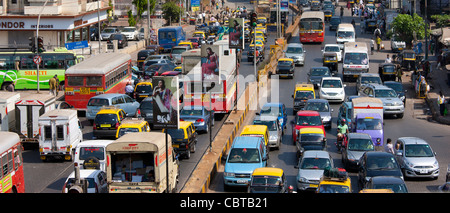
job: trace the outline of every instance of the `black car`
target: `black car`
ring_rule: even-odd
[[[139,51],[137,54],[137,67],[141,70],[143,69],[145,60],[146,60],[149,55],[153,55],[155,54],[155,50],[153,49],[146,49]]]
[[[318,88],[321,82],[323,77],[332,77],[332,74],[329,68],[327,67],[312,67],[307,75],[308,75],[308,82],[314,85],[315,88]]]
[[[386,176],[375,176],[377,177],[372,177],[367,183],[365,187],[365,189],[390,189],[395,193],[408,193],[408,190],[404,180],[398,177]]]
[[[118,49],[121,49],[127,46],[128,46],[128,41],[126,36],[122,34],[118,33],[116,34],[112,34],[108,40],[107,42],[108,46],[112,45],[113,44],[113,40],[118,40]]]
[[[364,153],[360,159],[359,164],[358,179],[359,185],[363,188],[366,184],[372,177],[379,176],[391,176],[398,177],[403,179],[403,175],[401,171],[400,167],[394,155],[390,153],[378,151],[370,151]]]
[[[147,67],[144,71],[144,79],[152,78],[153,76],[157,76],[167,71],[171,71],[177,66],[172,63],[157,63],[159,64],[154,64]]]
[[[139,108],[141,117],[145,119],[144,120],[148,122],[152,129],[153,127],[153,98],[151,97],[147,97],[140,102],[140,104]]]
[[[404,90],[403,85],[401,82],[391,81],[387,81],[383,83],[385,84],[384,85],[388,87],[393,89],[397,94],[401,101],[402,100],[404,104],[406,101],[406,97],[405,92],[408,90]]]
[[[333,16],[330,18],[329,25],[329,29],[332,30],[337,30],[338,27],[341,22],[341,18],[337,16]]]

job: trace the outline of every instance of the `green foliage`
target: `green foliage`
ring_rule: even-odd
[[[448,14],[444,14],[440,15],[433,15],[430,17],[436,21],[437,28],[438,27],[443,27],[450,26],[450,15]]]
[[[137,14],[138,18],[141,19],[142,17],[143,12],[147,11],[147,0],[133,0],[132,3],[132,4],[136,6]],[[150,14],[153,14],[156,3],[156,0],[149,0],[150,6]]]
[[[421,17],[414,13],[414,15],[412,16],[408,14],[399,14],[394,20],[392,24],[392,26],[395,30],[395,34],[396,32],[398,34],[400,39],[404,41],[408,44],[410,44],[413,39],[414,39],[413,34],[414,31],[416,35],[418,40],[424,39],[425,37],[425,23],[422,17]],[[429,30],[427,30],[427,34],[429,35]]]
[[[127,12],[128,18],[128,22],[129,26],[135,26],[136,24],[136,19],[135,21],[134,17],[132,13],[132,10],[130,10]]]
[[[169,1],[162,5],[162,11],[163,17],[167,22],[171,21],[171,23],[178,22],[179,22],[180,14],[180,7],[175,4],[175,2],[171,1]]]

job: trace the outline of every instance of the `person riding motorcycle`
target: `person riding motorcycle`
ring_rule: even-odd
[[[338,146],[343,145],[345,146],[347,144],[343,144],[347,141],[345,139],[347,134],[349,133],[348,126],[345,119],[342,119],[340,125],[338,125],[337,130],[337,138]]]

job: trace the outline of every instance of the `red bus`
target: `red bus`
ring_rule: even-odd
[[[214,45],[221,45],[223,51],[229,51],[229,55],[221,55],[218,62],[223,65],[220,69],[220,76],[219,80],[214,80],[204,79],[202,82],[202,71],[200,66],[200,63],[191,70],[179,80],[183,83],[184,91],[183,98],[184,106],[200,106],[202,105],[209,109],[211,99],[211,108],[216,113],[228,113],[235,108],[236,92],[238,84],[237,80],[236,57],[235,50],[228,47],[229,40],[222,40],[214,43]]]
[[[1,193],[25,193],[25,187],[23,167],[22,150],[22,146],[20,142],[20,138],[18,134],[12,132],[0,131],[0,138],[2,138],[2,142],[0,144],[0,151],[1,171],[0,175],[1,179],[0,181]]]
[[[299,24],[299,32],[300,42],[303,43],[314,43],[318,42],[321,43],[324,41],[325,33],[325,28],[324,15],[323,11],[305,11],[302,15]]]
[[[107,93],[125,93],[125,87],[128,82],[131,82],[131,57],[129,54],[117,53],[103,53],[91,57],[81,63],[68,68],[65,73],[65,101],[76,109],[79,110],[86,110],[89,99],[94,96]]]

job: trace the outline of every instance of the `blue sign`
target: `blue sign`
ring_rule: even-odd
[[[84,41],[73,42],[69,43],[65,43],[65,46],[67,50],[78,49],[85,48],[89,47],[88,43],[85,39]]]

